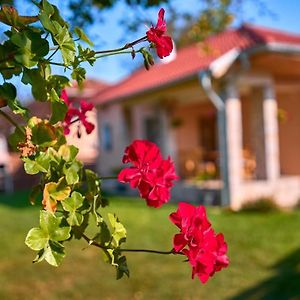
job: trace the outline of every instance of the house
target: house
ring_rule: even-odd
[[[125,147],[134,139],[148,139],[157,143],[165,156],[170,155],[174,161],[178,173],[184,181],[183,189],[176,190],[174,196],[186,201],[190,195],[196,200],[206,195],[220,195],[222,205],[229,205],[234,209],[239,209],[244,202],[254,200],[260,197],[272,197],[282,206],[295,206],[300,198],[300,36],[271,29],[250,25],[244,25],[237,29],[231,29],[210,37],[204,41],[179,50],[173,60],[157,64],[149,71],[142,69],[137,70],[126,79],[96,95],[95,102],[98,108],[98,117],[101,151],[99,158],[99,172],[103,175],[110,175],[120,169],[122,155]],[[188,184],[194,192],[190,193],[185,188]],[[210,196],[207,202],[214,201],[214,196]]]

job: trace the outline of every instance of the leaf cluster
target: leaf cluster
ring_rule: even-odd
[[[99,233],[97,239],[107,262],[117,267],[118,279],[128,272],[125,257],[121,255],[120,246],[126,239],[126,229],[113,214],[108,214],[108,221],[105,221],[99,210],[108,203],[101,196],[101,181],[97,174],[90,170],[84,168],[83,164],[77,158],[78,148],[67,144],[62,125],[68,108],[60,96],[63,89],[70,84],[70,80],[76,80],[80,85],[85,78],[86,71],[82,66],[83,61],[93,65],[95,61],[95,51],[82,45],[92,46],[92,43],[81,28],[75,28],[72,32],[69,25],[61,16],[57,7],[44,0],[33,3],[38,7],[39,12],[37,16],[20,16],[15,8],[5,5],[0,8],[0,21],[11,28],[5,31],[6,38],[0,46],[0,72],[4,80],[0,88],[1,107],[7,106],[16,114],[20,114],[24,120],[24,125],[17,125],[14,132],[9,139],[11,145],[14,150],[19,152],[24,165],[25,172],[30,175],[39,175],[40,181],[32,190],[30,200],[32,204],[38,204],[42,206],[38,226],[30,230],[25,241],[26,245],[38,253],[33,262],[45,261],[54,266],[60,265],[65,255],[64,243],[74,238],[89,240],[85,233],[93,223],[89,221],[93,216]],[[16,86],[11,82],[14,76],[19,76],[23,84],[31,86],[32,94],[36,101],[51,103],[51,114],[49,119],[42,119],[36,116],[31,117],[26,109],[19,103]],[[70,70],[70,77],[53,74],[51,68],[54,64]]]

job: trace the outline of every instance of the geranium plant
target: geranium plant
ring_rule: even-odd
[[[103,177],[84,167],[83,163],[77,159],[78,150],[74,145],[67,145],[65,135],[70,133],[70,126],[75,123],[89,134],[94,130],[95,125],[90,122],[86,113],[94,108],[93,104],[82,100],[78,109],[69,99],[65,89],[75,80],[79,86],[85,79],[86,72],[82,65],[83,61],[93,65],[96,60],[106,56],[118,54],[143,55],[146,70],[154,63],[150,50],[154,48],[160,58],[168,56],[173,48],[172,40],[166,33],[166,25],[163,8],[159,11],[157,25],[150,27],[144,36],[117,49],[107,50],[93,50],[91,41],[79,27],[72,31],[67,23],[62,17],[58,8],[45,0],[34,2],[40,12],[35,16],[20,16],[15,8],[10,6],[1,6],[0,21],[10,27],[4,32],[6,39],[0,46],[0,71],[4,82],[0,86],[0,114],[15,127],[15,132],[8,138],[14,150],[19,152],[27,175],[40,174],[40,183],[32,189],[30,197],[32,203],[41,206],[39,224],[30,230],[25,240],[26,245],[37,253],[34,262],[45,261],[54,266],[59,266],[65,256],[64,242],[74,239],[83,239],[91,246],[98,247],[104,254],[105,260],[117,268],[117,279],[129,274],[125,253],[142,251],[150,253],[184,255],[192,266],[192,276],[197,275],[202,282],[206,282],[210,276],[228,265],[227,247],[222,234],[216,234],[208,221],[204,206],[196,207],[186,203],[180,203],[178,210],[170,215],[170,219],[181,231],[175,235],[171,250],[129,249],[122,247],[126,240],[126,229],[114,213],[103,216],[101,208],[107,205],[107,201],[102,198],[101,189],[101,180],[112,180],[112,177]],[[145,199],[148,206],[158,208],[169,201],[171,187],[178,178],[171,157],[163,158],[158,147],[153,143],[137,139],[125,149],[123,163],[129,163],[115,179],[125,184],[129,183],[132,188],[137,188],[141,197]],[[15,77],[31,87],[32,95],[36,101],[51,103],[51,115],[49,119],[42,119],[31,114],[17,99],[17,90],[11,79]],[[62,67],[70,76],[52,74],[51,69],[53,65]],[[18,125],[8,112],[6,107],[23,118],[23,123]],[[88,236],[89,226],[96,226],[98,233],[94,236]],[[61,60],[55,61],[56,53],[60,53]],[[135,48],[142,43],[140,48]]]

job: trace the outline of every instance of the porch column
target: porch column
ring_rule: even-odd
[[[238,208],[240,204],[239,205],[240,193],[240,189],[242,181],[243,160],[242,153],[242,120],[241,101],[239,97],[236,85],[233,83],[228,83],[226,90],[225,107],[226,105],[227,130],[228,164],[228,169],[229,183],[231,206],[234,208]]]
[[[177,168],[177,162],[177,154],[176,139],[174,130],[171,128],[170,123],[170,118],[167,109],[161,108],[160,111],[159,115],[161,127],[161,134],[160,139],[161,137],[162,152],[164,157],[167,158],[169,155]]]
[[[263,110],[264,124],[265,146],[265,155],[266,175],[267,180],[275,180],[280,177],[280,169],[279,146],[279,134],[278,130],[277,107],[277,103],[272,82],[267,84],[267,85],[263,87]]]

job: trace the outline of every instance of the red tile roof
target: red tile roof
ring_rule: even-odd
[[[214,60],[232,49],[247,50],[262,45],[273,43],[295,45],[300,46],[300,35],[293,34],[261,27],[249,25],[244,25],[237,29],[231,29],[210,37],[202,43],[195,44],[179,50],[174,60],[165,64],[163,63],[157,64],[147,71],[143,68],[136,71],[123,81],[100,92],[95,99],[95,104],[103,104],[112,101],[126,99],[132,96],[173,83],[190,76],[195,76],[199,71],[207,69]]]
[[[111,87],[111,85],[105,82],[94,79],[88,79],[83,82],[83,86],[79,87],[76,82],[74,82],[72,87],[67,87],[67,93],[70,98],[75,101],[78,100],[84,99],[90,101],[95,98],[96,95],[101,92],[105,89],[109,87]]]

